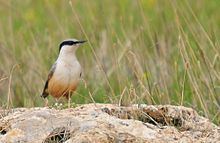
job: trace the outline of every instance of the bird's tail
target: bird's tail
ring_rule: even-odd
[[[48,80],[47,80],[44,87],[42,94],[40,95],[42,98],[46,98],[49,94],[48,89]]]
[[[48,92],[44,92],[40,95],[42,98],[46,98],[49,94]]]

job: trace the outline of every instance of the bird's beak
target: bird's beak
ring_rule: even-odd
[[[87,42],[86,40],[81,40],[77,41],[77,44],[81,44]]]

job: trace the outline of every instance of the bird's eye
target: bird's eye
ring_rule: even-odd
[[[75,42],[71,41],[70,40],[69,45],[73,45],[74,43]]]

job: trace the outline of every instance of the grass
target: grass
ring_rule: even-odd
[[[49,1],[11,0],[8,1],[0,0],[0,28],[0,97],[1,95],[0,105],[4,107],[23,107],[43,106],[44,102],[39,96],[41,93],[50,67],[57,57],[59,43],[64,39],[70,38],[85,39],[89,42],[77,51],[77,55],[84,70],[84,76],[86,87],[82,81],[72,100],[76,103],[89,103],[93,102],[114,103],[122,105],[128,105],[134,103],[161,104],[168,104],[181,105],[194,108],[201,114],[220,125],[220,45],[219,41],[220,33],[219,24],[220,26],[219,7],[220,1],[216,0],[209,1],[203,0],[190,1],[190,0],[176,1],[169,0],[165,1],[161,0],[142,0],[136,1],[122,0],[113,2],[109,0],[102,1],[96,0],[92,1],[88,0],[72,0],[74,1],[65,0],[61,2],[58,0]]]

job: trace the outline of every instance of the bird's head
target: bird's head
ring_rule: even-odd
[[[63,41],[60,43],[59,50],[60,53],[61,51],[66,53],[71,52],[71,53],[76,51],[79,46],[83,43],[87,41],[83,40],[80,40],[72,39],[68,39]]]

